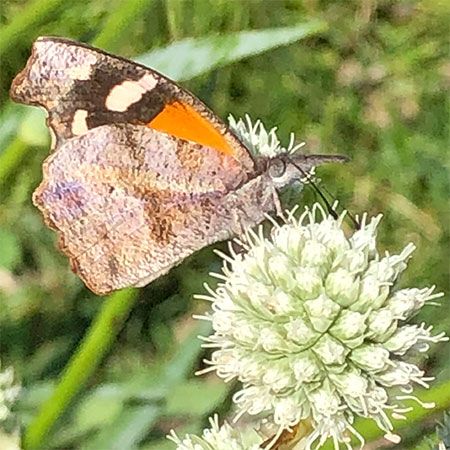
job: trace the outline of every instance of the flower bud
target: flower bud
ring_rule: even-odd
[[[347,346],[347,347],[354,348],[362,344],[365,338],[365,334],[367,327],[366,320],[366,316],[360,313],[348,310],[343,310],[329,331],[332,335]]]
[[[284,325],[286,332],[286,337],[290,340],[295,343],[301,348],[307,348],[320,337],[320,333],[312,329],[308,321],[300,317],[290,318],[289,322]]]
[[[300,262],[301,266],[308,267],[315,267],[324,271],[327,270],[330,264],[330,251],[322,244],[316,240],[310,239],[305,242],[303,249],[301,253]]]
[[[396,330],[398,325],[392,314],[390,310],[385,308],[378,310],[374,311],[369,315],[368,324],[368,331],[367,336],[373,340],[379,342],[385,342],[392,334]]]
[[[312,350],[323,363],[327,365],[340,365],[344,364],[346,357],[351,350],[348,349],[337,340],[328,334],[324,334],[314,346]]]
[[[303,352],[299,354],[291,361],[291,366],[295,376],[296,380],[300,383],[309,383],[321,380],[324,375],[321,369],[317,358],[310,352]]]
[[[294,269],[296,284],[293,291],[298,295],[300,299],[305,300],[315,298],[322,292],[323,285],[323,281],[317,270],[313,268],[309,267],[301,267]]]
[[[384,370],[388,367],[389,359],[389,352],[383,346],[374,344],[364,344],[359,347],[353,350],[350,356],[351,360],[360,368],[369,372],[378,372]]]
[[[325,288],[328,296],[341,306],[346,307],[351,305],[357,300],[359,292],[359,281],[350,273],[346,269],[339,268],[327,276],[325,284]]]
[[[315,330],[321,333],[325,332],[331,325],[336,318],[340,311],[340,307],[328,297],[323,294],[312,300],[305,301],[304,306],[305,310],[312,325]]]

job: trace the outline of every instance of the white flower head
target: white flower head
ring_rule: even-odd
[[[233,115],[230,114],[228,118],[230,128],[251,152],[255,156],[275,157],[281,153],[294,153],[304,146],[305,143],[295,144],[295,137],[293,133],[290,136],[290,141],[287,147],[282,146],[276,134],[276,126],[269,131],[267,131],[263,123],[258,119],[253,123],[249,115],[245,115],[245,121],[242,119],[236,120]]]
[[[209,419],[211,428],[205,429],[201,437],[191,434],[186,435],[184,438],[180,439],[172,429],[170,433],[167,437],[177,445],[177,450],[260,450],[258,442],[260,439],[256,433],[245,434],[245,436],[235,429],[234,429],[226,422],[219,427],[218,416],[216,415]]]
[[[258,232],[249,231],[239,243],[244,252],[236,254],[230,244],[230,256],[226,255],[220,282],[216,290],[208,288],[209,296],[198,296],[212,301],[212,311],[201,318],[212,321],[213,334],[205,339],[205,346],[215,348],[204,372],[213,371],[226,382],[237,378],[243,385],[233,398],[238,410],[237,416],[262,414],[271,419],[279,430],[288,430],[301,421],[309,420],[313,430],[309,436],[307,446],[320,445],[330,437],[336,446],[343,444],[350,449],[349,432],[364,441],[352,425],[356,416],[373,419],[389,439],[396,440],[391,419],[403,416],[402,399],[409,398],[415,385],[426,386],[429,380],[415,364],[411,355],[415,352],[426,352],[431,344],[446,340],[445,334],[432,335],[432,327],[406,323],[423,305],[442,295],[433,293],[434,288],[394,290],[393,285],[406,266],[414,247],[411,243],[398,255],[379,255],[376,249],[376,232],[381,216],[369,220],[363,215],[361,229],[346,237],[342,229],[343,214],[336,219],[326,213],[317,203],[296,219],[293,212],[287,213],[282,226],[275,223],[268,238],[264,237],[261,226]]]
[[[14,384],[14,373],[12,367],[9,367],[3,371],[0,371],[0,422],[4,421],[10,416],[11,412],[10,408],[19,395],[20,389],[19,385]]]

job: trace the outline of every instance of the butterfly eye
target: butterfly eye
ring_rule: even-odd
[[[271,178],[274,180],[281,178],[285,175],[286,171],[286,162],[280,159],[273,159],[269,164],[268,172]]]

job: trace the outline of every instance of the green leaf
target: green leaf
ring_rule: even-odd
[[[169,393],[167,399],[166,415],[173,415],[200,416],[210,413],[225,399],[228,391],[228,386],[224,383],[206,383],[196,380],[192,380],[175,386]]]
[[[160,72],[173,79],[179,81],[187,80],[212,70],[251,56],[285,45],[291,44],[306,37],[325,31],[327,27],[324,21],[312,21],[307,23],[303,23],[290,27],[284,27],[252,31],[247,31],[220,36],[197,39],[189,38],[176,42],[169,46],[161,49],[157,49],[139,57],[135,60]]]
[[[79,392],[100,363],[104,355],[112,343],[135,302],[136,296],[136,290],[130,289],[125,289],[117,292],[107,297],[95,320],[66,367],[64,374],[50,397],[43,405],[27,429],[24,440],[24,447],[29,448],[40,448],[48,431],[67,408],[75,395]]]
[[[78,408],[76,414],[74,426],[79,430],[83,431],[104,426],[110,423],[119,416],[122,411],[124,398],[123,390],[119,386],[111,385],[102,386],[95,390],[92,394],[85,398]]]
[[[96,438],[90,440],[89,443],[82,447],[83,450],[96,450],[100,449],[117,450],[127,450],[136,448],[136,446],[156,421],[160,413],[160,407],[152,405],[145,405],[143,406],[133,407],[126,410],[118,417],[116,421],[98,434]]]

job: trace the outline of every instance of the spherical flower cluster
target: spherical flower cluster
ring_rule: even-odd
[[[321,445],[330,437],[336,445],[343,443],[350,449],[349,434],[354,434],[363,442],[362,438],[352,426],[355,416],[373,419],[392,441],[399,439],[392,432],[391,418],[399,418],[408,410],[401,405],[402,399],[411,398],[414,385],[427,386],[428,379],[410,356],[417,352],[426,352],[430,344],[445,340],[444,333],[432,336],[431,327],[406,323],[424,304],[442,295],[433,293],[434,287],[395,289],[393,284],[406,267],[415,246],[409,243],[399,255],[379,255],[376,249],[376,229],[382,216],[369,220],[363,215],[360,229],[347,239],[342,229],[343,213],[337,220],[327,214],[318,204],[295,219],[293,211],[287,214],[282,225],[274,224],[270,238],[264,238],[261,227],[257,233],[249,231],[238,245],[246,251],[237,253],[230,246],[231,256],[222,255],[225,259],[221,281],[215,290],[208,288],[209,295],[198,297],[212,301],[212,313],[200,317],[212,322],[214,333],[205,339],[204,345],[214,349],[205,371],[215,371],[225,382],[237,378],[243,385],[233,398],[238,410],[237,418],[244,413],[269,416],[281,432],[306,419],[311,422],[313,431],[308,437],[307,448],[314,443]]]

